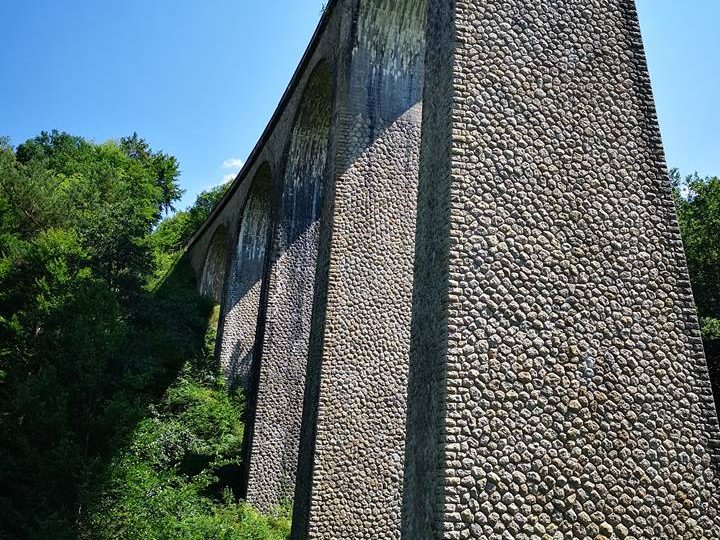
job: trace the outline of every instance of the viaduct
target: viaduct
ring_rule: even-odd
[[[229,379],[247,389],[248,401],[243,487],[248,501],[265,512],[286,500],[293,503],[293,538],[331,540],[424,539],[720,539],[719,429],[665,163],[634,0],[339,0],[330,2],[305,55],[275,113],[240,174],[188,248],[201,290],[221,304],[218,352]]]

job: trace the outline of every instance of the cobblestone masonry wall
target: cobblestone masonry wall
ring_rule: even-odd
[[[320,214],[322,205],[332,107],[332,78],[328,64],[321,63],[308,80],[290,140],[281,199],[280,215],[272,253],[267,310],[252,445],[249,456],[250,462],[247,500],[259,508],[266,511],[293,497],[297,463],[311,317],[316,270]]]
[[[434,12],[452,14],[431,18],[428,49],[445,46],[448,16],[455,21],[451,91],[438,90],[432,106],[450,114],[452,143],[450,174],[433,174],[449,188],[449,218],[426,207],[434,198],[421,196],[420,229],[443,231],[449,226],[447,342],[430,345],[431,352],[447,346],[443,407],[426,445],[441,443],[442,467],[431,472],[441,493],[413,484],[406,511],[432,508],[433,516],[407,516],[405,538],[643,538],[719,539],[717,460],[718,428],[664,162],[634,5],[631,0],[580,0],[451,2],[432,0]],[[422,355],[422,330],[442,323],[438,316],[434,291],[421,289],[416,295],[414,378],[424,374],[434,355]],[[434,258],[429,248],[418,246],[418,277]],[[416,382],[409,402],[422,411],[425,396]],[[409,452],[432,457],[434,451],[417,440]],[[411,430],[421,432],[424,419],[413,412]],[[425,144],[422,164],[428,166],[434,150]],[[417,286],[433,288],[425,278]]]
[[[222,225],[216,228],[206,254],[201,278],[199,288],[201,294],[213,299],[216,303],[220,303],[222,296],[223,288],[225,280],[227,251],[227,238],[225,226]]]
[[[228,379],[235,384],[246,386],[253,357],[266,250],[268,242],[270,218],[272,175],[269,165],[265,163],[257,172],[247,197],[240,221],[237,244],[231,263],[223,315],[224,321],[221,339],[220,359],[221,365]]]
[[[292,87],[226,201],[194,240],[190,253],[202,291],[221,297],[216,284],[224,268],[212,245],[223,226],[238,232],[251,176],[266,159],[286,180],[272,201],[279,217],[260,309],[262,364],[255,361],[250,434],[248,499],[265,510],[292,494],[298,450],[300,411],[304,407],[302,481],[297,484],[293,538],[398,538],[399,484],[403,482],[402,537],[409,540],[433,538],[595,539],[720,539],[717,468],[718,427],[669,187],[633,0],[430,0],[426,47],[419,41],[407,9],[415,0],[333,0]],[[415,213],[404,189],[416,178],[419,101],[408,79],[422,74],[416,55],[402,53],[413,47],[426,56],[408,374],[401,361],[408,325],[401,323],[408,292],[407,228]],[[313,86],[310,71],[324,57],[332,66],[341,91],[333,102],[330,83]],[[406,454],[396,459],[404,383],[407,378]],[[324,170],[335,171],[335,182],[324,185]]]
[[[324,348],[322,361],[308,530],[299,531],[304,524],[295,523],[296,537],[373,539],[399,538],[411,307],[412,273],[420,134],[426,6],[424,0],[381,0],[355,3],[353,14],[355,35],[351,39],[345,107],[339,129],[343,131],[335,190]]]

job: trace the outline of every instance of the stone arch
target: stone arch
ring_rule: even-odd
[[[232,256],[229,280],[224,309],[224,322],[220,352],[221,365],[231,383],[246,386],[249,375],[255,348],[256,331],[261,299],[261,291],[270,227],[272,176],[270,165],[266,161],[258,169],[252,181],[240,218],[236,249]]]
[[[307,81],[296,116],[287,153],[282,196],[281,218],[279,222],[278,248],[281,252],[289,249],[298,238],[304,235],[319,221],[324,191],[324,182],[328,152],[328,143],[332,109],[333,77],[329,64],[322,59],[316,65]]]
[[[202,295],[213,299],[216,303],[220,303],[222,296],[223,286],[225,278],[227,251],[227,240],[226,227],[221,224],[214,233],[206,254],[199,290]]]
[[[263,510],[268,510],[293,496],[297,468],[300,433],[320,238],[320,224],[329,166],[330,131],[333,110],[334,78],[329,64],[322,59],[314,67],[303,90],[288,143],[281,191],[278,200],[278,215],[269,270],[266,317],[263,326],[262,346],[248,401],[250,411],[246,431],[248,453],[247,494],[248,501]]]

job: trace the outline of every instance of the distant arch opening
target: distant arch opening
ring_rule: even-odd
[[[227,237],[225,225],[220,225],[216,230],[209,245],[204,264],[203,271],[200,283],[200,293],[204,296],[213,299],[216,303],[220,303],[222,297],[222,293],[225,276],[226,261],[227,255]]]
[[[253,358],[264,268],[269,237],[271,207],[272,173],[268,163],[264,163],[258,170],[251,184],[241,216],[236,249],[234,253],[225,307],[225,314],[220,357],[221,365],[231,383],[246,386]]]

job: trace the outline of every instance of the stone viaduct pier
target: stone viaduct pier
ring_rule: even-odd
[[[668,180],[634,0],[339,0],[331,2],[274,116],[235,182],[188,247],[201,290],[222,304],[218,351],[228,378],[247,389],[244,487],[249,502],[265,511],[286,500],[293,503],[293,538],[331,540],[424,539],[720,539],[719,428]]]

